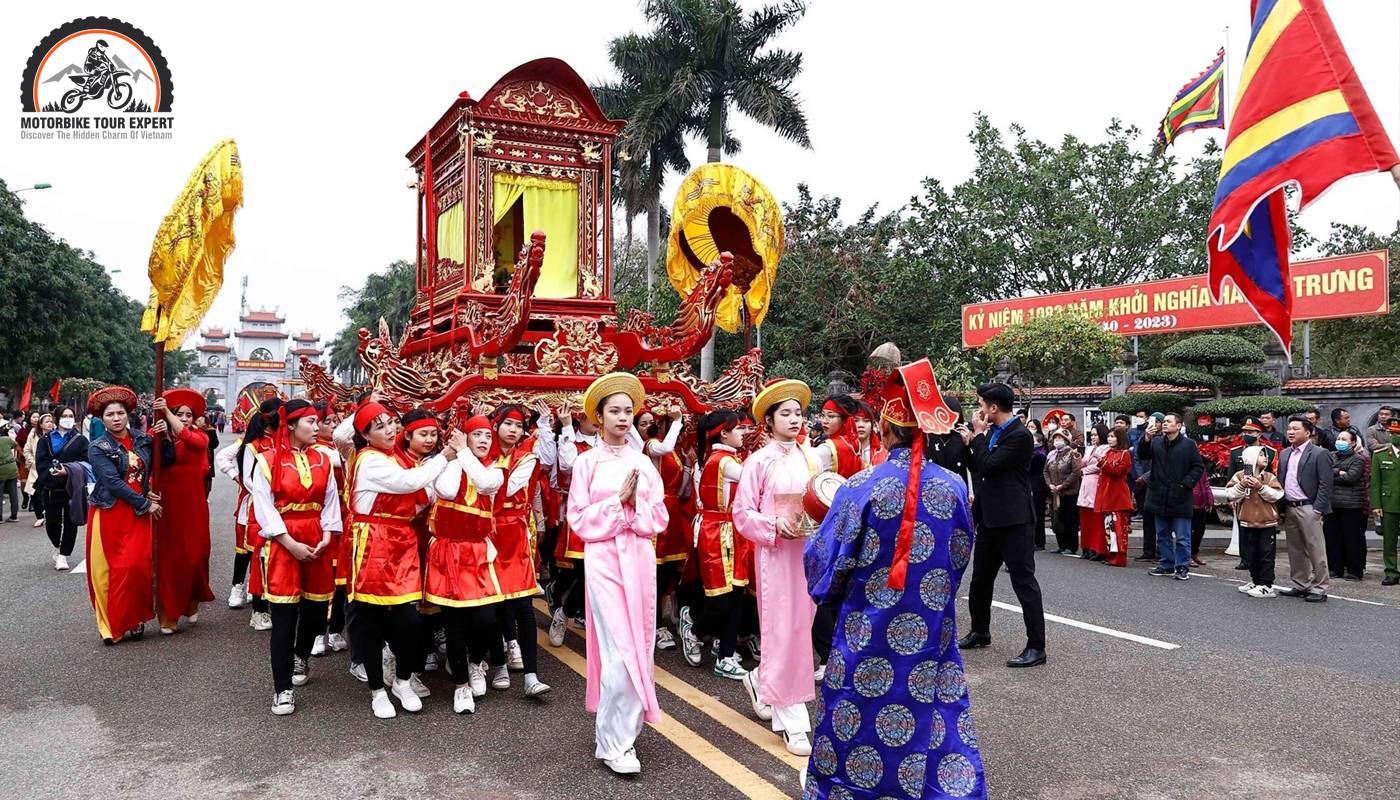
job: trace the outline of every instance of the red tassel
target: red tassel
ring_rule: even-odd
[[[911,449],[910,471],[905,491],[903,511],[887,582],[887,587],[891,589],[903,590],[905,586],[909,560],[912,547],[913,530],[919,498],[924,447],[924,435],[921,430],[916,430]]]

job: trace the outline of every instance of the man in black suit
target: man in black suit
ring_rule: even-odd
[[[1013,392],[1006,384],[990,383],[977,388],[979,409],[972,421],[972,428],[961,427],[964,442],[969,446],[968,464],[973,476],[973,518],[977,528],[970,592],[971,631],[958,642],[963,650],[990,646],[990,616],[994,584],[1001,565],[1006,563],[1014,590],[1022,606],[1028,644],[1019,656],[1007,661],[1007,667],[1031,667],[1046,663],[1043,603],[1035,572],[1032,525],[1035,519],[1028,469],[1034,450],[1032,434],[1012,411]]]

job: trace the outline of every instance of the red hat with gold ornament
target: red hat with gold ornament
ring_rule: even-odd
[[[887,582],[889,589],[901,589],[905,587],[922,476],[925,434],[945,434],[952,431],[958,416],[944,401],[930,361],[926,358],[898,368],[890,374],[885,390],[884,405],[881,416],[884,421],[901,428],[917,428],[911,444],[910,467],[906,484],[903,511]]]

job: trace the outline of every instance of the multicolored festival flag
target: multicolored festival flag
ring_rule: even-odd
[[[1175,97],[1159,127],[1157,139],[1159,148],[1163,149],[1172,144],[1179,135],[1189,131],[1207,128],[1225,128],[1224,97],[1224,69],[1225,49],[1221,48],[1210,66],[1196,78],[1182,87]]]
[[[1241,75],[1207,236],[1210,291],[1216,303],[1220,302],[1222,282],[1228,276],[1287,351],[1291,343],[1292,293],[1288,291],[1290,238],[1283,189],[1290,184],[1298,190],[1300,212],[1340,179],[1356,174],[1389,170],[1400,161],[1354,70],[1321,0],[1253,0],[1250,44]]]

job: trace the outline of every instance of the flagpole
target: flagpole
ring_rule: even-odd
[[[1228,124],[1229,94],[1230,86],[1228,79],[1230,72],[1230,49],[1229,28],[1227,24],[1224,28],[1224,57],[1221,80],[1222,89],[1221,94],[1221,116],[1222,128],[1228,132]]]

